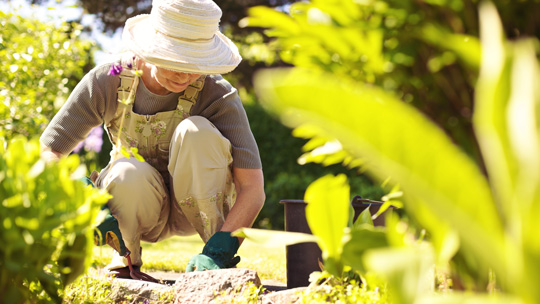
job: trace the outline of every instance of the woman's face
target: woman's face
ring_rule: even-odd
[[[151,75],[154,81],[158,83],[161,88],[157,87],[154,93],[164,95],[170,92],[178,93],[184,91],[187,87],[198,79],[202,75],[191,73],[179,72],[166,69],[153,65],[152,64],[151,71]]]

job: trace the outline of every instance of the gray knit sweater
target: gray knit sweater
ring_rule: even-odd
[[[87,74],[75,88],[66,102],[47,127],[40,139],[41,143],[48,147],[63,154],[69,154],[80,141],[84,140],[92,128],[103,123],[107,124],[113,119],[118,105],[117,96],[117,90],[120,80],[118,76],[108,75],[110,64],[105,64],[96,67]],[[231,143],[232,147],[233,166],[239,168],[261,168],[262,166],[257,145],[251,131],[245,111],[236,91],[221,75],[207,75],[205,85],[199,95],[197,103],[192,107],[191,115],[202,116],[210,120]],[[154,94],[147,89],[141,80],[137,89],[133,109],[135,113],[146,115],[152,115],[159,112],[175,110],[179,97],[182,93],[171,93],[165,96]]]

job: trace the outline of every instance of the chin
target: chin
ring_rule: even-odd
[[[169,85],[169,86],[165,88],[171,92],[178,93],[179,93],[184,91],[189,85],[176,86],[174,85]]]
[[[179,89],[168,89],[170,92],[175,93],[180,93],[184,91],[186,91],[184,90],[188,87],[186,85],[186,87]]]

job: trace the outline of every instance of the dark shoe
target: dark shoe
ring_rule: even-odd
[[[127,266],[122,268],[110,270],[109,273],[113,274],[116,278],[129,279],[139,280],[151,282],[156,283],[160,282],[159,281],[151,276],[140,271],[141,266],[132,266],[134,271],[130,271],[129,266]]]

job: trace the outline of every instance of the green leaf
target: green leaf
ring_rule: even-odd
[[[475,110],[473,118],[475,130],[478,135],[479,142],[484,152],[484,157],[495,193],[500,201],[504,212],[511,215],[514,211],[512,207],[512,193],[516,177],[517,165],[511,151],[506,124],[506,109],[510,93],[509,85],[510,81],[509,64],[503,39],[502,27],[495,8],[491,6],[484,6],[481,12],[481,39],[484,49],[489,51],[483,52],[482,65],[480,75],[476,89]]]
[[[346,265],[353,267],[353,269],[364,272],[365,271],[365,267],[363,258],[365,253],[370,250],[389,246],[386,236],[385,230],[381,228],[375,228],[367,226],[352,229],[349,233],[350,238],[347,243],[345,243],[343,251],[343,258]]]
[[[431,23],[424,26],[421,30],[421,38],[441,49],[447,51],[452,51],[469,66],[475,70],[479,69],[481,58],[481,46],[478,38],[468,35],[452,33],[440,26]]]
[[[139,161],[143,162],[145,161],[143,157],[144,156],[141,156],[138,152],[138,148],[135,147],[131,147],[130,150],[132,155]]]
[[[427,247],[422,249],[416,248],[402,248],[398,249],[394,248],[370,250],[365,255],[365,264],[368,270],[373,271],[382,276],[388,283],[389,290],[393,291],[390,293],[391,303],[402,304],[416,303],[416,301],[424,295],[433,292],[432,270],[433,264],[432,251]]]
[[[363,210],[359,216],[354,224],[354,227],[357,228],[363,225],[374,226],[373,221],[371,216],[371,212],[369,211],[370,207],[369,205],[367,208]]]
[[[309,234],[294,232],[289,232],[268,230],[249,228],[241,228],[231,233],[232,236],[240,237],[245,238],[251,241],[262,245],[271,246],[287,246],[296,244],[300,243],[311,242],[316,242],[319,240],[316,236]]]
[[[507,227],[507,244],[505,248],[508,262],[518,265],[500,276],[505,286],[529,301],[537,303],[540,299],[540,293],[533,285],[540,280],[540,272],[530,270],[536,268],[540,261],[537,254],[540,250],[540,241],[538,237],[540,210],[540,129],[540,89],[538,85],[540,78],[540,70],[537,55],[538,40],[522,40],[509,44],[504,38],[504,32],[496,9],[493,4],[485,3],[480,8],[481,40],[484,50],[481,69],[476,91],[476,110],[473,117],[474,125],[483,154],[487,170],[497,202],[501,210],[501,216]]]
[[[350,194],[350,189],[345,175],[334,176],[328,175],[318,179],[307,188],[304,199],[307,203],[306,210],[306,218],[312,232],[315,235],[319,238],[319,245],[323,253],[323,258],[333,258],[339,260],[342,251],[344,230],[347,225],[349,216]]]
[[[274,27],[275,29],[271,31],[266,33],[273,36],[281,36],[285,33],[293,33],[298,32],[299,28],[296,22],[295,22],[286,14],[278,11],[272,8],[265,7],[261,6],[256,6],[248,9],[249,17],[241,20],[241,25],[244,26],[269,27]]]
[[[499,293],[488,294],[470,293],[461,292],[455,291],[450,292],[452,293],[436,294],[426,294],[419,298],[415,304],[453,304],[457,303],[464,304],[525,304],[522,300],[517,297],[515,297]]]
[[[120,150],[121,153],[124,157],[129,158],[131,157],[131,155],[123,145]]]

